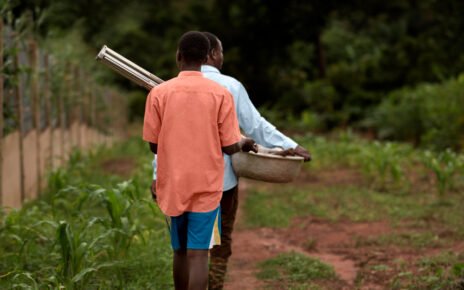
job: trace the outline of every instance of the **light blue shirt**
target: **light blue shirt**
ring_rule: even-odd
[[[214,81],[225,87],[233,96],[238,119],[239,125],[245,135],[254,139],[256,143],[269,148],[278,147],[285,149],[293,148],[297,147],[297,143],[280,132],[270,123],[262,117],[251,101],[243,85],[236,79],[226,75],[221,74],[217,68],[207,65],[202,65],[201,70],[205,77]],[[233,170],[230,155],[224,154],[225,169],[223,190],[226,191],[231,189],[239,183]],[[156,180],[156,154],[153,163],[153,179]]]

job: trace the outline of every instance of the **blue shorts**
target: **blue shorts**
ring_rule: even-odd
[[[209,212],[184,212],[182,215],[174,217],[169,217],[170,222],[169,225],[170,227],[171,243],[173,250],[186,249],[191,249],[206,250],[211,248],[216,245],[220,245],[220,227],[221,223],[220,218],[220,206],[216,209]]]

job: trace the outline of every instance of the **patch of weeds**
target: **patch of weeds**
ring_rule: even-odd
[[[383,264],[377,264],[379,265],[374,265],[370,267],[373,271],[379,271],[383,272],[388,271],[391,269],[390,266]]]
[[[416,263],[417,270],[414,274],[409,271],[401,272],[391,279],[390,289],[462,289],[464,286],[463,280],[464,276],[464,255],[450,252],[444,252],[436,256],[423,258]]]
[[[329,187],[325,188],[297,187],[289,185],[272,188],[255,186],[250,189],[244,205],[247,227],[286,227],[290,225],[292,218],[300,216],[313,216],[333,221],[347,220],[363,222],[370,221],[387,220],[393,224],[401,225],[406,221],[424,221],[427,225],[426,231],[430,231],[430,221],[442,230],[448,230],[456,234],[451,238],[458,239],[464,236],[464,214],[464,197],[460,195],[447,195],[448,206],[436,206],[437,197],[434,193],[417,195],[402,195],[388,194],[361,187]],[[420,244],[422,240],[434,240],[430,237],[418,235],[410,238]]]
[[[446,241],[442,239],[437,235],[430,232],[405,232],[401,233],[396,233],[381,235],[376,237],[364,238],[356,238],[356,246],[360,247],[373,245],[378,246],[394,246],[419,248],[430,247],[434,247],[443,246]]]
[[[304,249],[307,251],[312,251],[316,249],[317,245],[317,240],[312,238],[310,239],[308,239],[304,244]]]
[[[258,278],[274,285],[279,284],[285,289],[318,289],[318,282],[322,282],[325,280],[336,279],[336,275],[334,269],[330,266],[321,262],[317,259],[311,258],[299,253],[292,252],[288,253],[284,253],[263,262],[259,264],[260,271],[257,275]]]
[[[305,188],[285,187],[278,190],[252,190],[247,196],[245,206],[246,221],[248,226],[255,227],[285,227],[289,225],[292,218],[299,216],[315,216],[326,219],[336,221],[340,219],[349,219],[353,221],[372,221],[381,219],[385,217],[385,209],[379,209],[379,207],[386,207],[384,198],[393,199],[394,197],[382,195],[365,189],[351,188],[337,188],[317,189]],[[380,197],[380,201],[375,199]]]
[[[45,193],[37,199],[27,203],[21,208],[7,213],[0,211],[0,289],[173,289],[171,269],[172,252],[169,245],[169,235],[164,223],[164,217],[152,201],[148,190],[150,181],[152,156],[143,142],[138,139],[132,139],[110,149],[99,147],[90,153],[82,154],[76,150],[72,155],[67,166],[54,172],[49,175],[49,185]],[[103,159],[117,159],[129,154],[144,166],[135,166],[131,180],[122,181],[120,177],[113,177],[104,172],[99,165]]]
[[[278,193],[258,190],[252,190],[247,196],[245,205],[246,219],[248,226],[255,227],[276,227],[276,228],[289,226],[291,219],[296,216],[307,213],[308,211],[307,192],[299,190],[289,192],[287,191]]]

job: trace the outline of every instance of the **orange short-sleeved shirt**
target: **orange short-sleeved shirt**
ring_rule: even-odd
[[[143,133],[143,139],[148,142],[158,144],[157,168],[157,201],[164,214],[171,216],[177,216],[187,211],[196,212],[206,212],[217,208],[221,200],[224,172],[224,162],[221,148],[238,142],[241,138],[232,95],[224,88],[218,84],[204,77],[201,72],[191,71],[181,71],[178,76],[152,89],[147,98],[144,120]]]

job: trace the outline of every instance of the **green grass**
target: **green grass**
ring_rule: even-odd
[[[49,179],[49,186],[42,197],[25,205],[21,209],[1,214],[0,221],[0,289],[57,289],[61,287],[68,289],[172,289],[171,263],[172,255],[168,235],[163,216],[153,203],[149,192],[152,155],[145,144],[136,138],[110,148],[99,148],[88,154],[83,154],[77,151],[72,154],[68,167],[51,173]],[[136,164],[129,181],[122,177],[109,174],[101,168],[104,161],[130,157]]]
[[[430,257],[425,257],[416,262],[416,269],[413,271],[409,268],[404,267],[401,272],[391,279],[389,288],[394,290],[399,289],[423,289],[427,290],[438,289],[464,289],[464,255],[450,252],[443,252],[438,255]]]
[[[49,174],[49,187],[40,198],[25,205],[22,209],[0,214],[0,289],[56,289],[60,287],[71,289],[172,289],[171,254],[168,235],[162,214],[150,200],[151,155],[145,143],[136,138],[110,148],[97,148],[89,154],[74,152],[69,161],[69,166]],[[464,237],[464,196],[458,192],[464,182],[462,175],[451,174],[453,188],[458,190],[437,194],[433,188],[425,192],[415,192],[406,179],[395,177],[402,171],[418,162],[420,154],[406,146],[394,145],[387,147],[379,143],[374,145],[358,140],[350,134],[342,135],[333,140],[318,138],[304,141],[315,157],[314,163],[305,164],[305,168],[315,175],[320,171],[344,166],[362,171],[374,183],[343,186],[300,184],[266,185],[254,182],[248,191],[244,205],[245,227],[289,227],[295,217],[317,217],[331,221],[388,221],[395,227],[412,227],[415,231],[394,233],[358,241],[360,247],[368,243],[378,246],[390,245],[419,248],[445,246]],[[286,253],[263,263],[259,276],[270,284],[275,282],[293,289],[320,289],[324,285],[316,281],[334,278],[333,270],[320,262],[295,253]],[[462,257],[447,257],[451,260],[430,258],[419,263],[420,276],[405,268],[390,282],[393,289],[432,289],[456,282],[462,269]],[[136,165],[129,178],[110,174],[102,169],[103,162],[121,158],[130,158]],[[387,271],[391,265],[374,265],[373,271]],[[308,240],[306,248],[311,249],[316,246],[316,240]],[[377,151],[384,155],[375,162]],[[447,232],[443,239],[436,230]],[[365,159],[373,165],[367,169]],[[398,153],[402,157],[388,158]]]
[[[355,168],[361,171],[369,183],[371,188],[385,192],[394,191],[413,193],[417,190],[410,180],[411,173],[419,171],[422,177],[428,180],[431,189],[433,188],[435,193],[442,195],[451,192],[464,192],[464,179],[462,173],[464,169],[464,155],[454,153],[449,150],[441,152],[433,152],[425,150],[415,149],[409,144],[405,143],[372,141],[361,139],[349,131],[334,134],[328,137],[324,137],[308,135],[296,137],[297,142],[311,151],[314,160],[304,166],[312,170],[337,168],[344,167]],[[430,181],[430,174],[434,176]]]
[[[299,217],[317,217],[327,221],[338,222],[350,221],[361,222],[385,221],[391,225],[393,229],[391,233],[368,237],[353,237],[356,247],[368,247],[373,246],[377,249],[392,247],[402,248],[413,253],[424,250],[424,258],[416,262],[415,259],[404,261],[399,265],[392,261],[386,261],[379,264],[367,265],[365,269],[360,269],[359,276],[365,271],[379,273],[380,279],[391,279],[384,283],[387,289],[464,289],[464,258],[462,254],[444,253],[435,257],[425,250],[445,248],[463,240],[464,236],[464,179],[462,173],[463,155],[453,154],[453,166],[439,158],[441,153],[420,151],[404,144],[371,142],[360,139],[349,133],[344,133],[329,138],[308,136],[298,138],[298,142],[311,151],[313,156],[313,162],[305,164],[303,169],[313,176],[317,176],[319,172],[324,173],[326,183],[311,184],[314,179],[296,184],[276,184],[271,186],[253,182],[249,184],[244,205],[244,227],[252,228],[259,227],[282,228],[293,226],[292,222]],[[268,282],[269,288],[274,283],[278,289],[317,289],[324,287],[324,283],[316,284],[312,282],[296,281],[297,277],[304,276],[315,267],[302,263],[306,257],[294,253],[282,255],[261,264],[260,278]],[[330,171],[349,168],[362,173],[364,177],[363,182],[355,182],[341,186],[330,184]],[[310,239],[302,246],[308,250],[314,250],[318,241]],[[440,179],[441,170],[446,170],[446,178]],[[433,171],[428,163],[431,159],[434,163]],[[313,277],[324,277],[320,272]],[[460,288],[456,288],[459,282]]]
[[[443,246],[449,244],[448,240],[430,232],[405,232],[401,233],[394,233],[386,234],[374,237],[366,238],[356,238],[356,247],[371,246],[373,245],[378,246],[393,246],[408,247],[412,247],[420,249],[422,248]]]
[[[250,189],[245,202],[245,225],[249,227],[271,227],[278,228],[289,226],[293,218],[300,216],[314,216],[333,221],[345,220],[358,221],[372,221],[387,220],[394,224],[414,223],[415,227],[429,227],[428,221],[432,221],[464,238],[464,214],[464,197],[460,195],[448,195],[446,205],[440,202],[441,198],[433,194],[403,195],[389,194],[362,187],[329,187],[325,188],[297,187],[290,185],[272,187],[255,187]]]
[[[280,285],[286,288],[277,288],[280,289],[321,289],[317,283],[326,280],[337,280],[333,267],[323,263],[317,259],[311,258],[301,254],[293,252],[288,253],[284,253],[263,262],[259,264],[260,272],[258,272],[257,277],[267,282],[273,290],[276,285]]]

